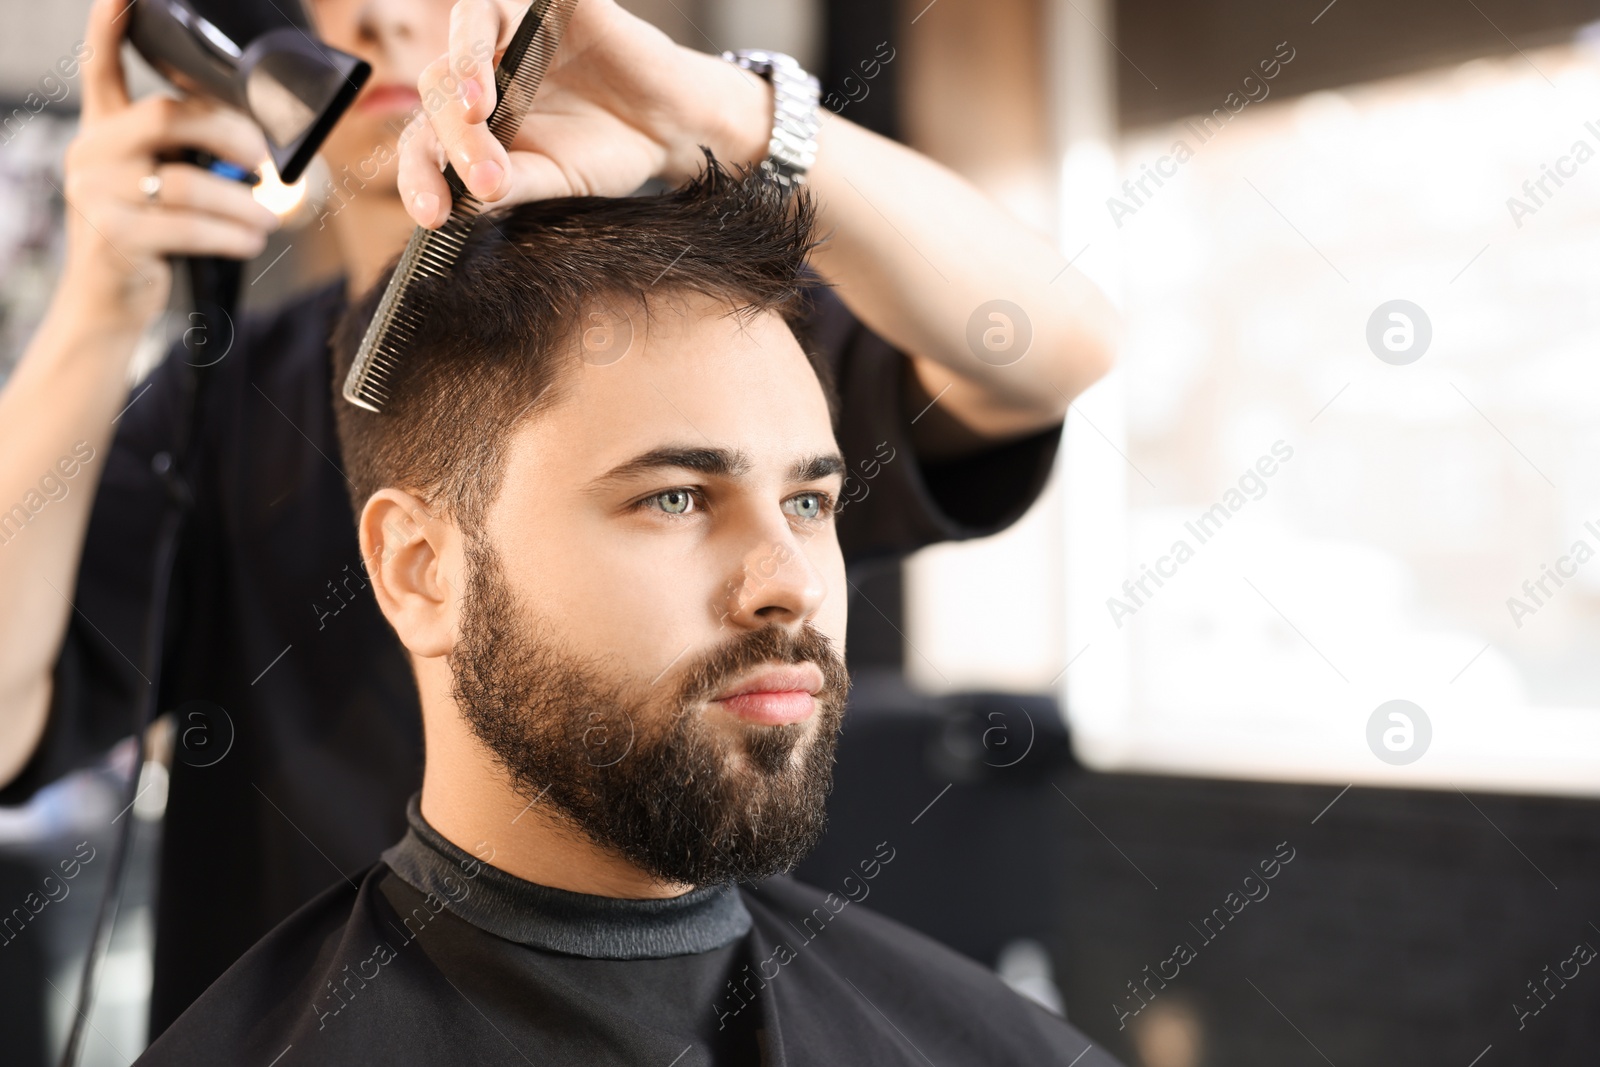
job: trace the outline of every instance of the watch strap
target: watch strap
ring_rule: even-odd
[[[794,58],[785,54],[762,50],[723,52],[722,58],[765,79],[772,85],[774,94],[774,118],[767,156],[761,163],[762,171],[787,190],[805,182],[809,170],[815,163],[820,122],[820,84],[816,77],[806,72]]]

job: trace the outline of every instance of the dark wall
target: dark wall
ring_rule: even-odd
[[[904,597],[902,568],[897,564],[883,564],[852,573],[846,645],[852,670],[903,666]],[[859,74],[857,63],[876,54],[881,41],[897,41],[895,5],[883,0],[828,0],[824,7],[824,63],[818,74],[825,100],[851,97],[842,83],[846,75]],[[899,138],[899,70],[891,63],[873,80],[870,92],[849,104],[849,120],[887,137]]]
[[[1120,122],[1126,128],[1161,122],[1222,106],[1223,99],[1285,40],[1295,50],[1294,59],[1272,86],[1273,93],[1302,93],[1395,75],[1485,55],[1509,53],[1568,38],[1576,27],[1600,18],[1600,4],[1592,0],[1340,0],[1157,0],[1121,0],[1116,4],[1117,78]]]
[[[44,987],[40,977],[48,973],[48,944],[44,934],[26,927],[13,927],[0,935],[0,1017],[0,1033],[4,1034],[5,1062],[21,1065],[43,1064],[46,1059]],[[38,894],[43,876],[54,872],[31,856],[13,848],[0,849],[0,917],[9,917],[15,908],[26,907],[29,893]]]
[[[877,54],[879,42],[890,41],[897,47],[903,43],[898,38],[896,5],[884,0],[828,0],[824,6],[823,67],[818,73],[825,100],[832,94],[848,97],[842,80],[847,76],[859,73],[856,68],[859,62]],[[865,97],[849,105],[849,120],[885,136],[896,138],[900,137],[898,71],[891,63],[873,80],[871,90]]]

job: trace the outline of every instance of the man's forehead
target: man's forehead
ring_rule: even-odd
[[[526,429],[540,447],[557,447],[592,477],[645,455],[671,450],[688,457],[696,448],[704,453],[695,468],[730,476],[747,469],[787,466],[800,457],[837,452],[827,400],[814,369],[784,320],[770,311],[742,318],[728,313],[728,304],[706,298],[647,317],[613,307],[591,310],[581,327],[590,338],[613,339],[627,347],[615,360],[593,360],[581,334],[547,399]]]

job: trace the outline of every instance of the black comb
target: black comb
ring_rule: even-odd
[[[341,391],[345,400],[376,413],[388,397],[388,383],[425,316],[426,288],[413,286],[418,277],[444,275],[453,267],[475,222],[484,211],[484,204],[468,192],[451,164],[443,172],[453,194],[450,218],[436,231],[417,226],[403,252],[364,335]],[[509,147],[529,109],[578,0],[534,0],[512,37],[495,72],[497,102],[486,124],[500,144]]]

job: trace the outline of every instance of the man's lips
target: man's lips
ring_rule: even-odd
[[[415,87],[399,83],[387,83],[369,87],[359,98],[356,106],[357,110],[364,112],[383,112],[412,109],[420,103],[420,95]]]
[[[814,663],[807,663],[765,669],[723,689],[712,701],[747,722],[765,725],[779,725],[803,721],[815,712],[815,695],[825,686],[822,672]]]

